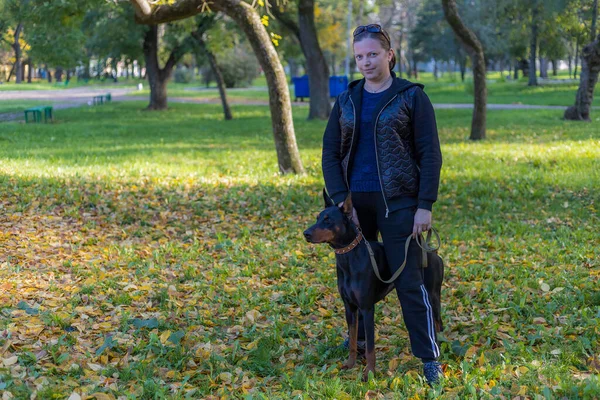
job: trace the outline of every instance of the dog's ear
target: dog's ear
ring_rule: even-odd
[[[344,214],[348,215],[352,215],[353,206],[351,197],[351,193],[349,192],[344,202],[341,207]]]
[[[326,189],[323,189],[323,197],[325,205],[325,208],[329,207],[334,206],[334,202],[333,201],[329,196],[326,191]]]

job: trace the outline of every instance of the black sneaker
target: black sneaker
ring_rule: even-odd
[[[442,368],[440,363],[436,361],[430,361],[423,364],[424,375],[427,381],[430,386],[439,384],[441,379],[444,377]]]
[[[365,358],[366,346],[366,341],[362,340],[358,340],[357,343],[357,358]],[[349,350],[349,338],[346,338],[342,345],[346,350]]]

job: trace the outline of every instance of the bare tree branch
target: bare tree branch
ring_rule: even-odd
[[[169,22],[182,19],[210,10],[209,5],[214,2],[206,0],[180,0],[170,5],[159,5],[154,8],[148,0],[130,0],[136,12],[136,22],[143,24],[156,24]]]

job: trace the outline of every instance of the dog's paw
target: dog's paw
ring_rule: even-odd
[[[356,360],[354,359],[348,359],[342,364],[341,369],[344,370],[350,369],[354,367],[356,362]]]
[[[367,367],[363,372],[362,381],[364,382],[368,382],[369,378],[369,373],[371,372],[373,375],[374,377],[375,373],[375,370],[376,369]]]

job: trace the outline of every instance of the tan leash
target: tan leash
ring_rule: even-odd
[[[424,241],[422,236],[420,234],[416,236],[416,242],[422,250],[422,267],[427,269],[427,252],[434,252],[438,250],[441,244],[440,236],[435,228],[431,227],[431,229],[427,231],[427,235]],[[367,239],[364,240],[368,250],[373,268],[374,271],[379,280],[385,283],[391,283],[395,281],[402,272],[406,266],[409,246],[412,239],[412,235],[410,235],[405,242],[405,258],[402,264],[389,280],[385,280],[381,278],[375,258],[374,253]],[[432,234],[436,236],[437,246],[431,246],[430,241]]]

